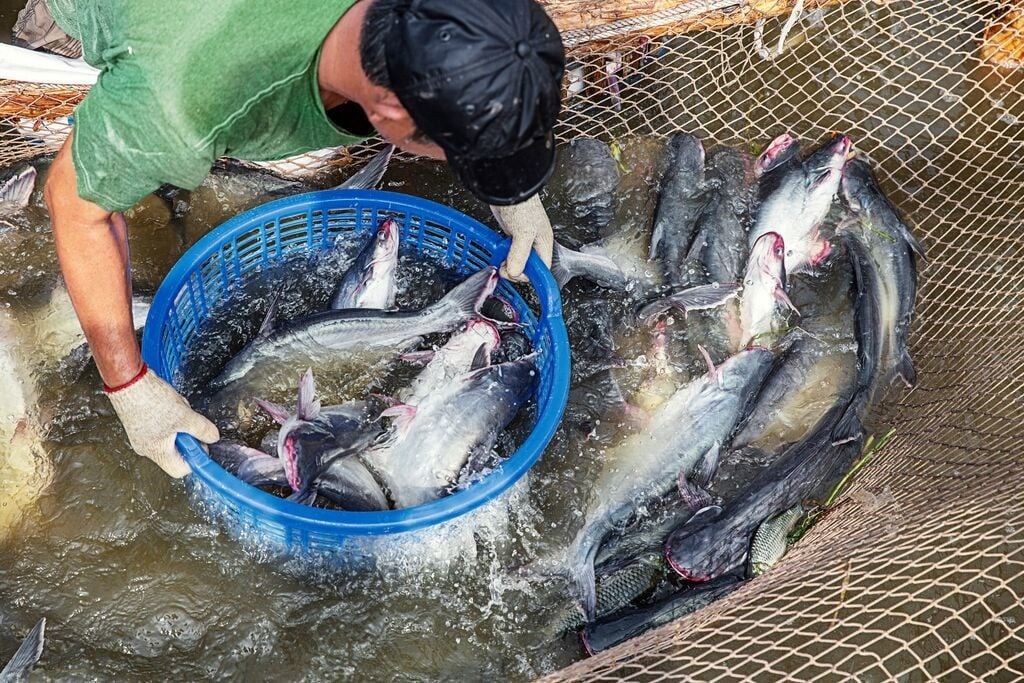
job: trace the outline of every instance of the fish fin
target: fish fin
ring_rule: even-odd
[[[427,365],[435,356],[437,351],[431,350],[423,350],[419,351],[413,351],[400,354],[400,359],[404,362],[416,365]]]
[[[15,682],[27,680],[30,672],[41,656],[44,645],[46,620],[45,617],[39,620],[23,641],[9,661],[0,672],[0,681],[8,681]]]
[[[288,483],[283,463],[278,457],[262,454],[258,456],[250,458],[243,462],[238,468],[236,475],[240,480],[253,486],[261,486],[270,484],[287,487]]]
[[[641,320],[645,320],[654,315],[658,315],[671,307],[681,310],[684,314],[693,311],[719,307],[740,293],[741,286],[737,283],[713,283],[705,285],[700,285],[686,289],[644,306],[638,314]]]
[[[358,171],[342,183],[338,185],[333,189],[372,189],[378,186],[381,179],[386,171],[395,148],[394,145],[388,144]]]
[[[279,424],[283,425],[290,417],[290,411],[286,408],[277,404],[273,403],[258,398],[254,400],[258,406]]]
[[[863,435],[863,429],[861,419],[855,403],[851,403],[839,418],[834,427],[832,433],[832,445],[834,446],[860,439]]]
[[[722,507],[716,504],[710,504],[695,511],[685,523],[685,525],[701,525],[709,522],[718,517],[722,511]]]
[[[408,429],[409,425],[414,418],[417,412],[416,406],[400,403],[396,403],[383,411],[380,417],[388,417],[392,419],[396,428],[400,431],[404,431]]]
[[[655,319],[670,309],[674,307],[673,303],[667,298],[662,298],[649,303],[640,308],[637,313],[637,317],[640,322],[643,322]]]
[[[312,369],[308,368],[301,378],[298,389],[297,410],[297,415],[300,419],[310,421],[316,419],[320,412],[320,402],[315,396],[315,382]]]
[[[302,490],[294,492],[285,499],[301,505],[312,505],[316,498],[317,492],[317,488],[315,484],[304,487]]]
[[[899,230],[903,238],[912,251],[920,258],[922,262],[927,263],[927,260],[924,248],[918,239],[913,235],[905,224],[900,223],[900,229]]]
[[[615,262],[607,254],[603,248],[595,244],[585,245],[578,251],[570,249],[556,242],[554,248],[551,271],[560,290],[571,280],[577,277],[582,277],[601,287],[621,291],[626,289],[628,282],[626,276]]]
[[[474,356],[470,367],[470,371],[478,370],[479,369],[489,367],[491,363],[490,359],[490,355],[486,344],[481,344]]]
[[[715,477],[721,461],[722,450],[720,441],[715,441],[712,446],[703,456],[694,469],[691,475],[693,482],[702,487],[707,488]]]
[[[564,266],[564,256],[558,256],[566,248],[561,246],[558,242],[554,242],[554,255],[550,269],[550,271],[556,283],[557,288],[560,290],[575,276]]]
[[[690,479],[686,477],[685,472],[680,472],[678,479],[678,491],[685,505],[695,513],[714,505],[714,499],[708,491]]]
[[[781,284],[781,282],[775,289],[774,294],[774,298],[797,315],[800,315],[799,311],[795,306]]]
[[[901,377],[908,388],[914,388],[917,383],[917,376],[913,361],[908,351],[905,347],[902,351],[900,358],[895,369],[896,374]]]
[[[436,306],[445,306],[451,310],[451,317],[456,324],[468,321],[479,316],[480,308],[492,293],[499,279],[497,268],[489,266],[476,273],[452,289]]]
[[[7,180],[0,189],[0,203],[10,204],[17,208],[24,208],[28,203],[34,189],[37,173],[35,167],[29,166]]]
[[[280,298],[281,296],[280,292],[276,292],[271,300],[264,318],[258,331],[256,337],[258,339],[267,337],[271,335],[275,328],[275,320],[278,314]]]

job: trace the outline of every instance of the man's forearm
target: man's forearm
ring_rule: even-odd
[[[75,172],[71,157],[72,137],[68,138],[51,167],[45,190],[45,197],[50,213],[57,254],[63,275],[76,312],[103,380],[108,386],[118,386],[132,379],[141,368],[141,357],[135,335],[131,310],[131,288],[126,225],[121,213],[111,213],[92,203],[80,198],[77,193]]]

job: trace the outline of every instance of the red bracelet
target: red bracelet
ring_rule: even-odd
[[[137,382],[145,375],[148,370],[148,366],[144,363],[143,363],[139,372],[131,379],[125,383],[115,387],[111,387],[103,383],[103,391],[109,394],[120,391],[128,388]]]

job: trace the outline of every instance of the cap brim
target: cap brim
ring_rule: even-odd
[[[553,173],[555,158],[555,148],[553,132],[549,131],[545,137],[540,138],[509,156],[487,159],[469,159],[447,152],[447,161],[459,179],[474,195],[491,205],[503,206],[521,203],[539,191]]]

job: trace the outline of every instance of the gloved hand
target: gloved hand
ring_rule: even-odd
[[[546,265],[550,267],[553,247],[553,234],[550,222],[537,194],[522,203],[509,206],[492,206],[492,212],[503,231],[513,239],[506,261],[502,265],[500,271],[501,276],[512,281],[524,282],[528,279],[523,276],[523,271],[532,248]]]
[[[175,445],[176,434],[180,432],[188,433],[204,443],[211,443],[219,440],[219,432],[216,426],[206,418],[192,410],[187,401],[162,379],[144,365],[134,380],[115,388],[103,386],[128,436],[131,447],[139,454],[152,460],[171,477],[180,478],[188,475],[191,471],[188,465],[177,451]]]

